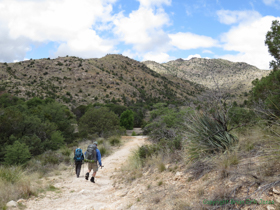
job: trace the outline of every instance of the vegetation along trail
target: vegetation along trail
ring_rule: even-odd
[[[82,210],[115,209],[121,209],[125,208],[123,199],[126,199],[122,197],[120,193],[112,186],[114,181],[109,179],[114,173],[116,169],[120,168],[122,164],[126,161],[132,151],[145,143],[146,137],[144,136],[125,136],[126,143],[121,148],[111,155],[103,159],[102,162],[105,167],[98,170],[95,184],[85,180],[84,175],[87,168],[87,164],[84,165],[84,172],[82,171],[80,178],[76,178],[75,174],[68,171],[63,171],[62,174],[51,178],[52,179],[59,180],[53,185],[58,189],[51,192],[47,192],[43,198],[40,194],[38,198],[29,199],[25,204],[27,208],[31,210],[47,209],[56,210],[65,210],[78,209]]]

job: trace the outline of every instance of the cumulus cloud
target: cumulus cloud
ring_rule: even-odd
[[[202,47],[206,48],[211,47],[219,45],[218,44],[217,40],[214,40],[213,38],[205,36],[193,34],[188,32],[186,33],[178,32],[180,33],[173,34],[169,34],[169,36],[171,40],[171,44],[176,47],[183,50],[196,49]]]
[[[163,26],[169,23],[169,18],[167,14],[161,9],[156,10],[156,11],[151,8],[140,7],[137,11],[131,12],[128,17],[121,15],[114,20],[115,27],[114,31],[121,41],[122,41],[126,44],[132,44],[134,49],[140,52],[163,49],[169,40],[168,36],[162,29]]]
[[[212,51],[208,50],[203,50],[202,54],[203,53],[214,54]]]
[[[148,52],[150,53],[146,53],[143,57],[144,58],[143,61],[150,60],[155,61],[159,63],[167,62],[176,58],[170,56],[166,53],[158,52]]]
[[[254,11],[247,11],[249,10],[243,11],[236,11],[224,10],[221,10],[217,11],[217,14],[220,22],[224,24],[228,24],[228,25],[241,22],[249,22],[261,17],[261,16],[258,12]]]
[[[192,58],[201,58],[201,55],[197,54],[193,55],[190,55],[186,58],[183,60],[188,60]]]
[[[224,50],[231,51],[236,51],[237,53],[236,55],[226,54],[228,55],[218,56],[220,57],[234,61],[242,61],[256,66],[262,69],[269,69],[269,63],[272,59],[268,52],[268,49],[264,42],[265,40],[265,36],[267,32],[270,28],[272,21],[276,19],[280,20],[280,18],[269,16],[258,18],[251,22],[242,22],[237,26],[231,28],[228,32],[221,35],[221,42],[223,42],[223,46]]]
[[[105,26],[111,19],[112,4],[116,0],[95,0],[94,2],[90,0],[83,0],[79,1],[73,0],[44,0],[40,1],[30,0],[26,1],[18,0],[1,0],[0,5],[1,10],[0,17],[0,25],[6,27],[8,31],[6,38],[16,40],[26,40],[25,45],[29,45],[35,42],[39,43],[43,43],[51,41],[64,43],[59,49],[75,49],[80,47],[73,45],[82,43],[76,40],[82,36],[88,40],[84,40],[84,42],[89,41],[91,47],[95,46],[103,48],[98,51],[104,51],[104,49],[111,49],[112,47],[104,47],[100,40],[101,39],[92,28],[97,22],[102,22]],[[13,58],[12,60],[18,59],[22,60],[24,56],[22,53],[21,58]],[[88,54],[88,48],[85,49],[85,54]],[[91,43],[96,40],[96,45]],[[16,55],[16,49],[12,52]],[[91,49],[96,51],[96,47]],[[90,34],[93,36],[88,36]],[[25,52],[27,51],[25,47]]]
[[[263,0],[263,1],[266,5],[273,6],[277,5],[278,4],[279,6],[280,1],[278,0]]]
[[[140,2],[140,6],[148,7],[155,6],[161,6],[162,4],[169,5],[171,4],[171,0],[137,0]]]
[[[57,56],[73,55],[85,58],[101,57],[105,54],[109,52],[113,52],[113,48],[114,44],[110,41],[107,41],[102,39],[97,35],[95,31],[91,30],[86,30],[88,31],[83,31],[79,33],[76,37],[70,40],[66,43],[62,43],[58,48],[57,52],[54,54]]]
[[[16,39],[14,39],[9,36],[9,32],[8,28],[5,27],[0,25],[0,62],[11,62],[15,60],[22,60],[24,57],[26,52],[31,50],[31,49],[28,44],[30,40],[24,37],[14,38]]]

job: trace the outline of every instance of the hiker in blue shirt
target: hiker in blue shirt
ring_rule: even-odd
[[[98,170],[98,166],[97,161],[102,169],[103,165],[102,167],[101,156],[101,154],[97,147],[97,142],[94,142],[92,146],[94,146],[94,149],[93,154],[97,153],[96,154],[96,155],[97,156],[92,159],[87,160],[88,164],[88,171],[85,176],[85,178],[87,181],[89,177],[89,173],[90,173],[92,169],[93,171],[93,172],[92,176],[90,180],[91,182],[95,183],[95,177]],[[86,155],[87,152],[85,152],[85,154],[86,159],[90,157]],[[89,145],[88,149],[88,151],[91,146],[92,145]]]

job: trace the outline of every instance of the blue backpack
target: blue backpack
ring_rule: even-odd
[[[80,162],[83,160],[83,156],[82,149],[78,148],[75,150],[75,153],[74,160]]]

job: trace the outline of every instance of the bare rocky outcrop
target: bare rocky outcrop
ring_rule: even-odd
[[[252,86],[251,82],[256,79],[261,79],[260,78],[269,74],[270,70],[261,70],[256,67],[243,62],[232,62],[227,60],[221,59],[191,58],[193,59],[187,60],[179,59],[160,64],[153,61],[148,61],[142,62],[146,65],[153,70],[161,74],[166,75],[173,75],[182,78],[187,79],[198,84],[204,85],[208,88],[212,88],[215,84],[213,78],[218,82],[221,87],[230,88],[238,92],[245,92],[249,90]]]

